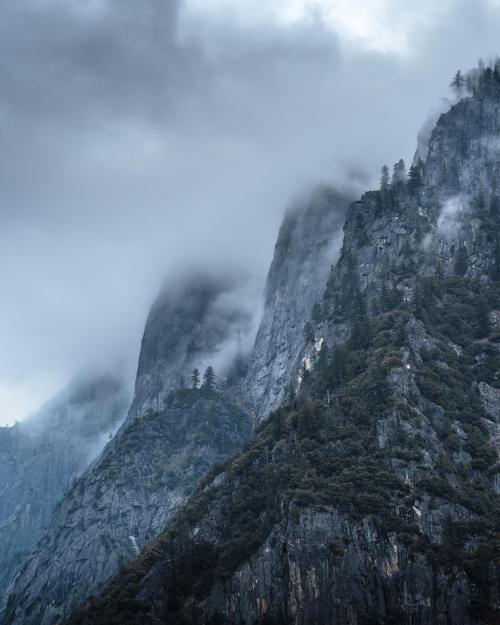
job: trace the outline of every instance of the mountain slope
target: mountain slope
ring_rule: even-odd
[[[500,120],[500,81],[489,68],[473,93],[440,118],[430,139],[426,162],[414,164],[408,181],[399,162],[391,184],[385,180],[380,191],[367,193],[349,208],[341,257],[331,273],[314,329],[315,349],[308,351],[299,392],[266,420],[243,454],[211,475],[156,542],[116,577],[100,597],[88,603],[69,622],[75,625],[174,623],[249,624],[257,623],[330,624],[472,625],[495,622],[499,609],[499,467],[498,460],[500,375],[499,320],[500,282],[500,211],[496,190]]]
[[[167,406],[163,411],[131,420],[117,438],[110,444],[94,467],[77,482],[56,509],[48,531],[21,571],[10,594],[3,622],[44,625],[55,623],[68,616],[70,609],[101,588],[104,582],[164,529],[170,517],[194,490],[198,481],[213,464],[238,450],[250,435],[252,425],[247,415],[227,402],[215,391],[189,389],[179,391],[168,400]]]
[[[12,427],[0,427],[0,600],[18,565],[34,546],[48,524],[55,505],[72,483],[96,457],[124,418],[128,407],[129,396],[122,382],[110,377],[102,377],[95,379],[81,378],[72,382],[69,387],[41,408],[37,414]]]

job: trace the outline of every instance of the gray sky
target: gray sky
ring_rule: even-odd
[[[418,132],[430,111],[443,109],[451,75],[499,52],[500,2],[493,0],[325,0],[314,2],[298,0],[140,0],[0,0],[0,386],[0,424],[23,418],[83,367],[135,363],[146,313],[163,277],[172,276],[190,266],[233,267],[249,274],[254,294],[261,291],[283,210],[290,199],[321,181],[359,192],[376,184],[381,164],[412,157]],[[258,295],[248,301],[259,305]]]

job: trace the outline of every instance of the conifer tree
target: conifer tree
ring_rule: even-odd
[[[210,364],[206,369],[203,375],[203,388],[205,388],[209,390],[213,390],[215,388],[215,384],[216,376],[213,368]]]
[[[381,191],[385,191],[388,189],[389,185],[389,167],[385,164],[382,168],[381,172],[380,183],[380,189]]]
[[[465,84],[465,78],[461,71],[457,70],[452,79],[450,83],[450,88],[458,95],[460,95]]]
[[[195,368],[192,373],[191,378],[192,384],[192,388],[197,389],[199,388],[200,384],[200,374],[199,369]]]
[[[408,188],[411,194],[415,194],[421,187],[423,183],[422,174],[423,162],[419,157],[416,163],[410,167],[409,173]]]
[[[395,163],[393,168],[392,185],[397,185],[406,181],[406,166],[404,160],[400,159],[397,163]]]

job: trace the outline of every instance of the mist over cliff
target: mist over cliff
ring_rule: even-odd
[[[369,3],[317,2],[313,11],[306,3],[278,0],[268,3],[177,2],[100,0],[76,2],[21,0],[1,3],[0,29],[2,94],[0,120],[4,149],[0,157],[0,275],[2,286],[0,313],[0,418],[5,424],[32,412],[84,366],[135,366],[144,319],[163,279],[187,265],[236,265],[254,278],[257,292],[262,291],[282,213],[294,195],[322,181],[359,192],[375,179],[382,163],[412,156],[415,135],[429,109],[438,105],[453,71],[495,51],[499,22],[495,2],[419,2],[418,12],[411,4],[384,0]]]
[[[228,3],[224,0],[25,0],[0,2],[0,320],[0,425],[0,494],[0,623],[12,625],[491,625],[499,609],[500,378],[500,59],[494,55],[500,24],[499,0],[396,1],[292,0]]]
[[[164,407],[147,403],[81,484],[80,498],[68,492],[54,523],[22,569],[6,599],[5,620],[10,624],[67,622],[72,625],[218,624],[231,625],[277,624],[369,625],[486,625],[497,620],[500,588],[498,563],[500,383],[499,315],[500,271],[500,204],[496,180],[499,165],[500,65],[499,61],[453,76],[457,102],[436,121],[423,150],[407,171],[402,159],[382,170],[379,189],[366,192],[347,207],[340,251],[335,223],[347,200],[325,188],[300,209],[287,213],[281,228],[268,277],[265,308],[247,373],[236,388],[221,387],[215,392],[212,379],[169,395]],[[157,428],[180,398],[239,401],[238,387],[247,405],[260,422],[241,452],[212,466],[201,480],[193,473],[166,481],[138,473],[133,479],[119,479],[130,472],[131,462],[111,453],[120,446],[140,455],[158,445]],[[71,579],[88,580],[88,562],[65,557],[67,547],[92,538],[97,555],[96,519],[109,514],[104,531],[127,528],[110,522],[123,484],[148,496],[142,517],[147,523],[155,507],[148,504],[161,486],[163,503],[182,485],[182,504],[175,515],[163,514],[164,530],[106,581],[100,558],[89,557],[91,571],[98,572],[103,590],[88,602],[76,584],[64,590],[62,560]],[[200,405],[195,412],[201,423],[183,424],[177,411],[174,417],[181,433],[174,456],[194,462],[204,456],[183,439],[209,424]],[[202,449],[211,451],[217,426],[228,432],[227,421],[213,421]],[[159,325],[147,323],[158,344],[169,332]],[[195,301],[206,309],[207,291],[194,284]],[[148,358],[164,356],[142,341]],[[107,543],[109,563],[121,547]],[[100,507],[100,491],[104,480],[107,503]],[[125,518],[136,506],[118,505]],[[151,453],[154,466],[161,460],[161,454]],[[156,388],[171,384],[167,374]],[[220,404],[216,413],[228,413]]]

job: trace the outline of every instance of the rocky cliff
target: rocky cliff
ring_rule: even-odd
[[[246,405],[261,419],[281,403],[290,385],[295,391],[299,367],[304,354],[315,340],[308,329],[314,316],[314,307],[320,303],[332,264],[337,260],[342,241],[342,225],[349,202],[347,198],[329,188],[322,188],[317,190],[307,202],[298,204],[288,210],[280,230],[266,284],[264,312],[250,359],[248,372],[242,386]]]
[[[500,374],[499,308],[500,294],[500,210],[497,194],[500,122],[500,74],[488,67],[475,79],[473,92],[441,116],[430,138],[426,160],[414,162],[408,177],[400,160],[390,181],[384,171],[380,191],[367,193],[348,210],[341,255],[330,275],[311,333],[304,341],[299,390],[260,426],[253,441],[238,458],[213,471],[163,534],[113,580],[100,597],[88,603],[69,620],[72,625],[173,623],[251,625],[258,623],[316,624],[475,625],[497,622],[499,610],[499,465],[498,461]]]
[[[10,589],[3,619],[8,623],[52,625],[69,615],[71,610],[91,594],[98,592],[119,567],[138,554],[144,545],[165,529],[171,516],[193,491],[204,474],[212,464],[234,453],[249,438],[252,428],[251,417],[215,390],[179,388],[191,383],[192,368],[225,361],[230,370],[231,358],[237,354],[237,334],[248,329],[249,317],[231,296],[234,282],[199,275],[188,279],[179,286],[164,288],[151,309],[144,332],[132,405],[124,424],[96,462],[73,486],[58,505],[42,538],[24,565]]]
[[[115,441],[110,444],[92,469],[79,479],[57,507],[48,530],[18,575],[4,615],[4,623],[50,625],[59,622],[69,615],[71,609],[96,592],[121,566],[134,557],[165,528],[171,515],[185,502],[209,467],[239,449],[252,432],[249,416],[228,403],[216,391],[185,389],[171,395],[164,410],[130,420]]]
[[[191,275],[165,285],[151,308],[144,331],[140,354],[133,401],[130,413],[131,417],[162,409],[170,392],[184,386],[191,386],[191,371],[196,367],[202,370],[208,365],[222,363],[226,369],[231,363],[231,356],[236,356],[238,336],[249,332],[250,320],[248,312],[227,296],[233,293],[238,284],[232,279],[215,278],[209,275]],[[218,374],[226,372],[217,367]]]
[[[34,546],[47,526],[55,505],[72,483],[97,456],[109,438],[115,432],[126,415],[129,399],[128,393],[122,383],[111,377],[100,377],[96,379],[78,378],[64,391],[40,409],[37,414],[12,427],[0,427],[0,600],[18,565]]]

